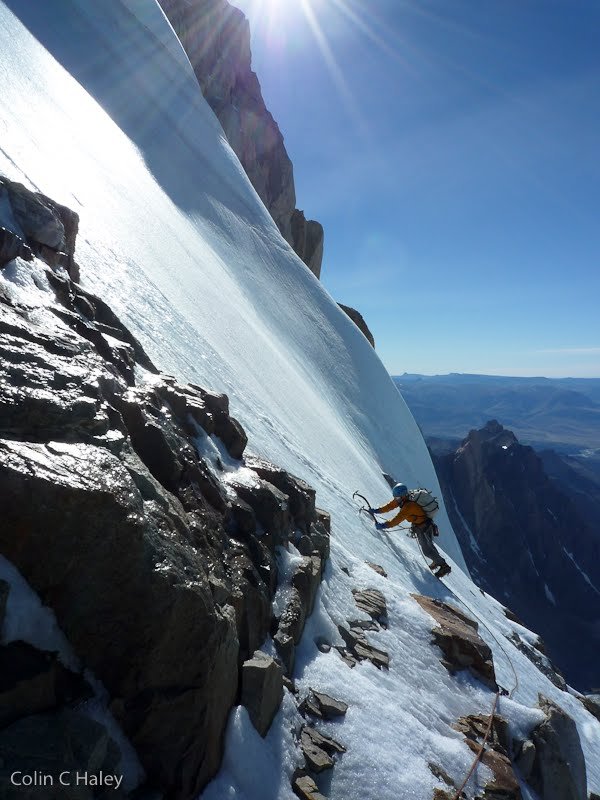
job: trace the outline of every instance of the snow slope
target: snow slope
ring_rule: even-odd
[[[422,484],[441,494],[429,456],[414,420],[372,348],[282,238],[251,186],[201,94],[185,56],[154,0],[11,0],[0,7],[0,66],[3,86],[0,113],[0,170],[78,211],[81,221],[77,253],[84,285],[104,297],[139,336],[158,366],[184,379],[229,393],[232,409],[248,431],[251,449],[286,467],[316,487],[318,504],[332,513],[332,557],[318,608],[310,621],[300,655],[299,686],[314,685],[351,703],[348,715],[335,733],[350,749],[335,770],[329,796],[337,800],[366,799],[430,798],[436,783],[426,763],[433,760],[458,779],[466,773],[473,754],[447,725],[462,714],[490,710],[493,695],[469,677],[449,678],[428,641],[431,621],[408,595],[412,591],[449,598],[449,592],[429,574],[414,543],[400,535],[375,535],[371,525],[357,515],[350,494],[359,487],[375,504],[389,499],[382,469],[411,485]],[[287,701],[265,743],[254,734],[242,709],[231,716],[224,770],[204,795],[209,800],[292,797],[288,778],[297,757],[289,729],[296,715],[292,703]],[[320,654],[312,639],[318,635],[336,636],[335,625],[358,615],[349,590],[373,585],[385,593],[390,611],[390,630],[371,636],[393,658],[389,674],[364,664],[350,671],[334,653]],[[577,718],[586,753],[591,787],[600,790],[600,727],[573,696],[557,691],[517,650],[505,643],[520,678],[513,702],[503,698],[499,709],[522,731],[539,717],[529,709],[541,690]],[[477,592],[467,575],[456,567],[448,582],[500,637],[513,629],[498,604]],[[440,511],[441,544],[456,565],[465,565],[444,510]],[[515,681],[505,655],[491,638],[501,683],[510,688]],[[366,559],[385,565],[390,579],[382,579],[364,564]]]

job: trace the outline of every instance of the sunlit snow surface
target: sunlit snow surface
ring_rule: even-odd
[[[452,600],[450,593],[428,573],[414,542],[399,533],[375,534],[372,525],[357,513],[350,495],[359,488],[375,505],[389,499],[382,469],[411,485],[424,485],[441,495],[430,459],[416,424],[369,344],[282,240],[231,151],[158,7],[152,1],[13,0],[0,8],[0,62],[2,70],[2,106],[0,110],[0,170],[78,211],[81,219],[77,253],[84,285],[102,296],[137,333],[157,365],[175,375],[230,394],[232,410],[249,433],[250,449],[290,469],[316,487],[318,504],[332,513],[332,558],[298,657],[298,685],[302,693],[312,686],[346,701],[351,706],[344,721],[324,727],[348,747],[323,790],[334,800],[429,799],[437,783],[427,766],[430,760],[461,781],[473,755],[449,726],[460,714],[490,711],[494,695],[464,673],[451,679],[430,643],[431,620],[409,596],[415,591]],[[264,742],[254,732],[243,708],[231,714],[223,771],[204,794],[205,800],[281,800],[292,797],[288,778],[299,759],[291,731],[300,721],[289,696]],[[512,700],[501,698],[500,710],[522,736],[540,717],[532,709],[539,691],[554,699],[577,719],[587,758],[591,790],[600,791],[600,726],[575,697],[557,690],[502,635],[514,629],[497,602],[483,596],[456,566],[447,583],[494,630],[518,671],[519,685]],[[335,652],[321,654],[313,643],[316,636],[336,637],[336,625],[360,615],[352,600],[351,588],[381,588],[388,601],[390,629],[369,636],[374,644],[391,653],[389,674],[364,664],[350,671]],[[500,683],[510,689],[515,681],[506,657],[484,628],[481,632],[494,651]],[[464,563],[444,510],[440,511],[441,545],[456,563]],[[390,575],[386,581],[364,564],[366,559],[382,564]]]

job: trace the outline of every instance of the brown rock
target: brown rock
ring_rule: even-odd
[[[248,711],[252,723],[262,737],[266,735],[283,699],[283,676],[281,668],[271,657],[260,651],[256,651],[253,657],[245,662],[242,669],[242,703]]]
[[[311,689],[311,697],[318,709],[323,719],[330,720],[346,714],[348,708],[347,704],[328,695]]]
[[[360,590],[353,590],[353,594],[355,602],[358,608],[371,616],[375,620],[383,624],[387,624],[387,609],[385,597],[379,590],[373,589]]]
[[[492,720],[490,731],[480,761],[492,771],[494,777],[486,784],[481,800],[522,800],[518,780],[515,775],[507,752],[510,748],[507,721],[496,714]],[[483,715],[471,715],[460,719],[453,727],[465,735],[466,742],[476,755],[480,753],[484,738],[490,724],[490,717]]]
[[[320,793],[316,784],[312,778],[303,770],[297,770],[294,774],[292,780],[292,788],[295,794],[302,800],[326,800],[326,798]]]
[[[388,577],[387,573],[382,566],[366,561],[367,565],[370,567],[377,573],[383,577],[387,578]]]
[[[313,610],[317,591],[320,585],[322,573],[322,559],[318,556],[311,556],[309,557],[304,557],[302,562],[295,572],[292,578],[292,585],[298,592],[302,606],[305,610],[305,616],[309,617]]]
[[[346,752],[346,748],[341,744],[332,738],[319,733],[316,729],[310,726],[305,726],[302,730],[302,736],[306,736],[314,744],[330,755],[337,754],[341,754]]]
[[[248,22],[242,13],[224,0],[202,0],[201,4],[190,5],[182,0],[160,0],[161,5],[187,53],[205,98],[215,113],[232,148],[238,157],[252,184],[284,237],[316,275],[320,274],[323,246],[322,226],[313,221],[306,221],[303,213],[295,209],[296,201],[292,166],[279,128],[265,105],[258,80],[251,68],[250,37]]]
[[[492,653],[489,647],[478,634],[478,624],[453,606],[425,596],[413,594],[413,598],[439,623],[439,627],[432,630],[435,644],[439,646],[444,654],[443,664],[451,673],[467,668],[484,683],[492,689],[497,691]]]
[[[305,728],[301,735],[301,746],[302,752],[305,758],[307,768],[313,772],[319,773],[327,769],[331,769],[334,765],[333,759],[315,741],[313,737],[306,732]]]
[[[382,651],[370,645],[364,634],[363,629],[355,624],[348,630],[339,625],[338,629],[346,644],[346,648],[337,648],[344,660],[352,667],[358,662],[367,660],[374,664],[378,669],[385,668],[389,668],[389,655],[384,651]]]

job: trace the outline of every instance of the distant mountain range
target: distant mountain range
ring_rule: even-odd
[[[600,491],[597,485],[553,451],[546,451],[541,458],[531,447],[520,444],[513,433],[495,421],[490,421],[479,430],[474,430],[454,449],[433,455],[447,510],[470,571],[477,584],[505,604],[522,619],[526,626],[541,634],[547,646],[547,652],[563,671],[569,683],[583,690],[599,686],[600,674],[596,655],[600,646],[600,583],[597,566],[600,555]]]
[[[600,379],[568,379],[529,378],[459,374],[433,376],[405,374],[393,378],[426,437],[461,440],[471,428],[479,428],[491,419],[496,419],[514,432],[520,441],[538,449],[553,448],[559,452],[600,458]]]
[[[600,379],[551,379],[466,375],[424,376],[407,374],[393,378],[422,430],[434,461],[448,512],[468,566],[478,585],[505,603],[546,640],[548,651],[571,684],[584,689],[597,685],[600,677],[593,654],[597,651],[600,584],[597,566],[600,555]]]

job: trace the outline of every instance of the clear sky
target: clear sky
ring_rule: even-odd
[[[326,237],[322,281],[334,298],[363,312],[376,340],[377,349],[391,374],[463,372],[518,375],[600,376],[600,3],[596,0],[231,0],[250,17],[254,65],[267,104],[281,128],[294,167],[298,207],[324,225]]]

